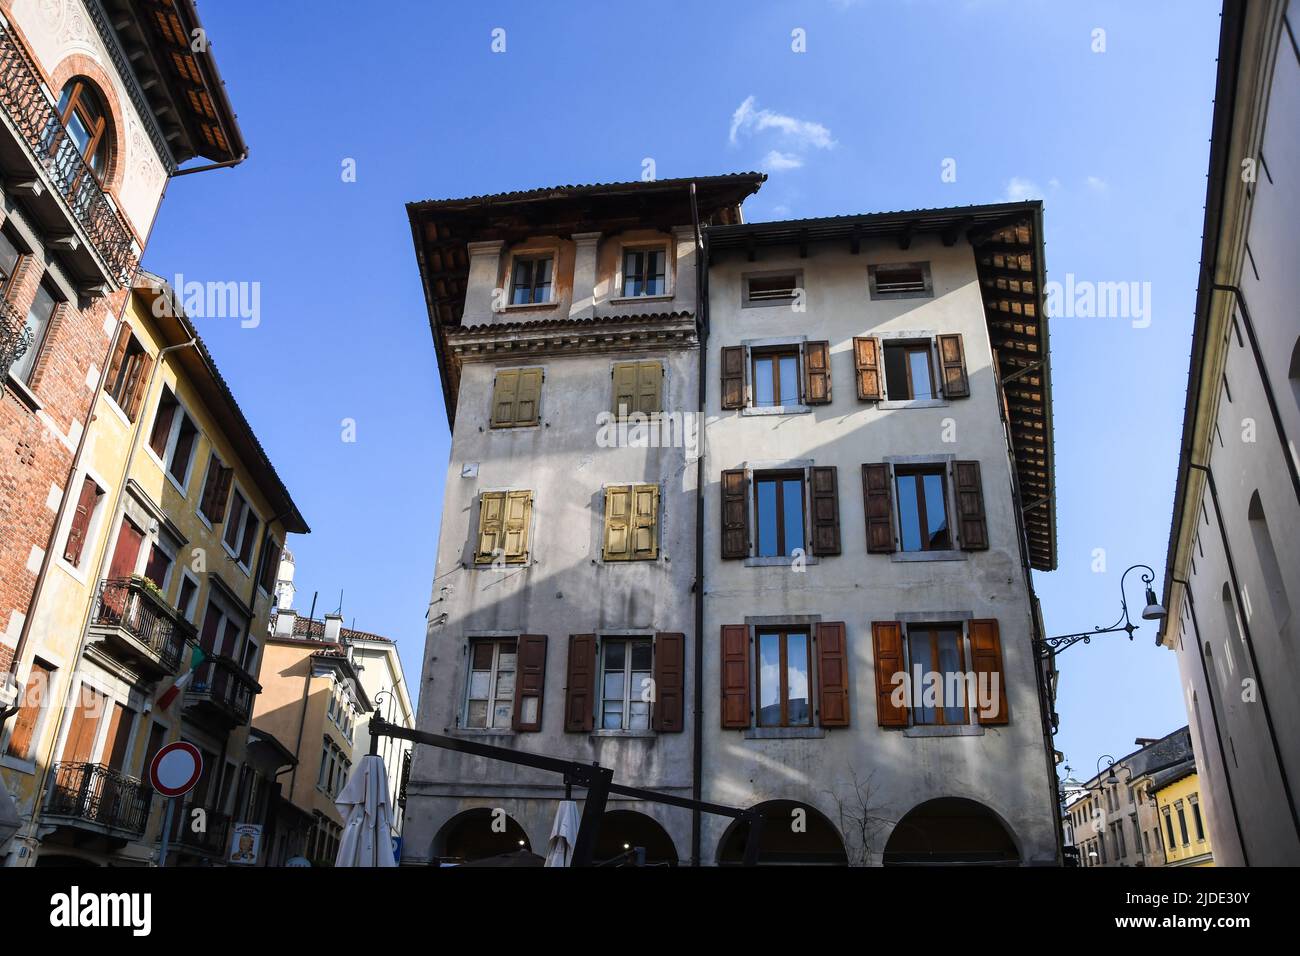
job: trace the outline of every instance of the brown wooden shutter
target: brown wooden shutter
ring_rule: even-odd
[[[810,405],[819,404],[827,404],[831,402],[831,375],[829,355],[829,341],[811,341],[804,344],[805,390],[805,403]]]
[[[684,698],[685,638],[683,633],[662,632],[657,634],[654,649],[655,697],[653,705],[653,728],[662,733],[676,733],[684,730]]]
[[[131,421],[135,421],[142,408],[147,394],[153,362],[153,357],[141,352],[134,364],[134,380],[128,384],[127,401],[124,410]]]
[[[747,558],[749,551],[748,510],[747,492],[748,482],[744,468],[722,471],[722,506],[721,555],[723,559]]]
[[[596,679],[596,636],[592,634],[570,635],[566,691],[565,732],[586,732],[592,730],[594,723]]]
[[[233,477],[233,468],[218,465],[219,469],[218,479],[214,491],[214,510],[208,515],[214,524],[225,520]]]
[[[902,626],[898,622],[889,621],[872,623],[873,649],[877,703],[878,725],[885,727],[904,727],[908,725],[907,705],[897,706],[892,699],[894,694],[896,674],[904,673],[904,667]]]
[[[1007,703],[1006,686],[998,621],[994,619],[978,619],[969,621],[969,630],[972,652],[972,669],[976,675],[978,686],[984,694],[993,689],[995,678],[998,697],[996,713],[986,717],[979,712],[978,701],[972,702],[978,722],[983,725],[1004,725],[1009,723],[1009,712]]]
[[[273,592],[278,575],[278,568],[280,561],[282,549],[280,544],[268,534],[265,540],[265,545],[263,551],[260,587],[269,594]]]
[[[173,396],[170,401],[160,400],[149,441],[149,446],[160,459],[164,457],[169,439],[172,425],[180,407]],[[164,399],[171,394],[164,392]]]
[[[853,341],[857,388],[857,395],[860,400],[877,401],[884,399],[881,380],[880,343],[876,337],[854,337]]]
[[[844,622],[822,622],[816,626],[816,635],[818,658],[819,705],[819,722],[822,727],[848,727],[850,722],[849,683],[847,673],[847,651],[846,628]]]
[[[726,409],[742,409],[745,404],[745,351],[742,346],[721,348],[721,408]]]
[[[812,537],[813,553],[817,555],[837,555],[841,553],[841,540],[837,485],[837,469],[833,466],[811,467],[811,500],[813,533]]]
[[[938,346],[942,375],[943,393],[946,398],[968,397],[970,393],[964,354],[963,340],[960,334],[938,335]]]
[[[521,369],[518,374],[518,388],[513,423],[517,426],[536,425],[540,420],[540,394],[543,382],[543,370],[538,368]]]
[[[751,726],[749,666],[749,630],[747,625],[722,625],[721,630],[721,641],[722,645],[720,665],[721,679],[721,726],[726,729],[742,729]]]
[[[625,419],[637,408],[638,380],[637,365],[633,363],[619,363],[613,367],[613,389],[614,393],[613,410],[616,419]]]
[[[26,684],[23,696],[19,701],[21,708],[15,722],[8,746],[8,753],[21,760],[25,760],[31,745],[33,734],[44,704],[49,699],[52,688],[52,669],[39,660],[34,660]]]
[[[963,551],[984,550],[988,548],[987,526],[983,498],[979,461],[956,461],[954,465],[960,546]]]
[[[131,332],[129,326],[123,324],[120,329],[112,351],[107,375],[105,379],[105,387],[111,392],[125,357],[131,338]]]
[[[542,710],[544,691],[547,636],[526,634],[519,637],[517,649],[515,695],[512,728],[517,731],[526,732],[540,731],[542,723]]]
[[[862,464],[865,519],[868,549],[869,553],[891,553],[895,550],[889,468],[887,464]]]
[[[78,567],[91,520],[100,491],[94,480],[87,476],[83,481],[76,508],[65,545],[64,560]]]

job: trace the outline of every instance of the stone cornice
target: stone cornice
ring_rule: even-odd
[[[697,344],[696,326],[692,314],[678,313],[655,315],[608,316],[585,319],[559,319],[474,326],[446,331],[447,344],[453,355],[463,361],[505,354],[552,354],[631,351],[672,348],[691,348]]]

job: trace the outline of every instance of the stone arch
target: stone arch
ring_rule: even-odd
[[[110,139],[107,164],[102,181],[103,190],[112,194],[120,210],[121,203],[117,194],[123,183],[127,166],[127,118],[112,78],[96,60],[82,53],[70,53],[56,65],[50,76],[51,91],[57,101],[65,85],[74,77],[83,77],[91,83],[101,98],[108,114]]]
[[[609,860],[637,847],[644,848],[646,865],[675,866],[679,863],[678,852],[670,835],[661,823],[653,817],[635,810],[616,809],[607,811],[602,817],[593,857],[596,864]]]
[[[969,863],[992,865],[1015,865],[1021,861],[1021,853],[1013,830],[999,814],[977,801],[959,797],[942,797],[926,801],[913,808],[895,825],[885,846],[882,861],[884,865],[935,865]]]
[[[847,866],[849,861],[842,835],[826,816],[810,805],[792,800],[772,800],[755,805],[763,818],[759,855],[759,865],[805,864],[810,865]],[[721,866],[738,865],[743,862],[750,827],[744,820],[734,820],[719,840],[716,861]],[[796,828],[795,813],[800,810],[804,812],[800,822],[802,829]]]
[[[533,851],[525,829],[513,817],[492,808],[481,807],[463,811],[448,819],[439,830],[433,840],[433,856],[451,862],[469,862],[520,851]]]

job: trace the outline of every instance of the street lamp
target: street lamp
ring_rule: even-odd
[[[1131,622],[1125,589],[1125,580],[1132,570],[1142,569],[1141,578],[1145,586],[1145,606],[1141,613],[1141,619],[1151,621],[1162,621],[1167,615],[1167,611],[1159,602],[1151,585],[1155,578],[1155,571],[1147,565],[1137,564],[1126,569],[1121,577],[1121,615],[1111,627],[1095,627],[1091,630],[1043,638],[1035,641],[1038,657],[1046,659],[1078,642],[1089,643],[1092,637],[1101,634],[1125,631],[1131,641],[1138,626]]]

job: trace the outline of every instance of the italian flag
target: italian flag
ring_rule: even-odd
[[[195,645],[192,651],[188,670],[176,680],[172,686],[159,697],[157,703],[159,710],[166,710],[173,702],[180,693],[193,679],[198,667],[206,660],[206,656],[200,646]]]

